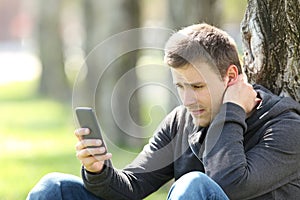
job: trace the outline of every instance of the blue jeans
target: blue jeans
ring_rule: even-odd
[[[198,172],[191,172],[184,175],[177,180],[172,186],[170,190],[168,195],[167,200],[229,200],[229,199],[219,185],[206,175],[204,173]]]
[[[95,196],[84,188],[81,178],[71,175],[59,173],[50,173],[41,179],[31,191],[28,195],[27,200],[94,200],[103,200]],[[204,174],[200,172],[191,172],[184,175],[173,184],[169,192],[167,199],[172,200],[230,200],[229,199],[220,187],[214,181]]]
[[[30,192],[25,200],[101,200],[101,198],[96,197],[91,193],[86,190],[83,185],[82,179],[76,176],[60,173],[50,173],[43,177],[35,186]]]

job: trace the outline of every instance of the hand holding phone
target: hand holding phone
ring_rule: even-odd
[[[111,159],[112,155],[111,153],[107,153],[107,149],[102,136],[101,131],[96,115],[95,110],[89,107],[76,107],[75,110],[77,121],[80,127],[89,129],[90,133],[86,135],[79,129],[80,134],[77,133],[76,135],[83,138],[83,141],[79,140],[76,146],[76,151],[77,151],[76,155],[83,165],[85,169],[90,172],[96,173],[100,173],[103,169],[106,160]],[[96,143],[95,140],[100,140],[102,141],[101,145],[97,146],[93,145]],[[94,144],[91,146],[86,146],[87,142],[89,144]],[[98,147],[105,147],[102,150]]]

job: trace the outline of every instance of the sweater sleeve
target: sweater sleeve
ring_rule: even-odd
[[[227,103],[222,105],[220,113],[216,117],[209,128],[205,144],[205,151],[203,157],[204,165],[206,173],[220,185],[229,197],[231,199],[251,199],[269,192],[286,184],[290,181],[297,178],[297,170],[299,169],[300,151],[300,135],[299,116],[294,113],[284,113],[276,119],[273,119],[262,125],[260,129],[262,136],[256,145],[247,152],[244,149],[244,134],[247,130],[247,126],[245,122],[246,115],[243,109],[237,105],[232,103]]]
[[[174,124],[176,120],[176,112],[173,112],[167,116],[143,150],[132,163],[122,170],[118,170],[113,167],[110,161],[106,162],[106,165],[103,171],[99,174],[92,174],[82,169],[82,177],[86,188],[95,195],[105,199],[127,199],[129,200],[142,199],[158,189],[165,183],[174,177],[173,160],[173,155],[172,133],[176,132],[176,125]]]

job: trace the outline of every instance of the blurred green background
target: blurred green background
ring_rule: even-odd
[[[0,138],[0,161],[1,165],[0,176],[0,200],[14,200],[25,199],[27,194],[40,178],[47,173],[57,171],[80,176],[80,162],[76,159],[75,152],[76,138],[72,135],[76,126],[73,118],[72,107],[72,89],[77,75],[84,65],[84,61],[89,52],[102,41],[114,34],[137,27],[160,27],[174,29],[203,21],[214,24],[228,31],[236,40],[241,49],[241,41],[239,33],[239,24],[243,17],[247,2],[239,0],[196,0],[192,1],[166,0],[123,0],[104,1],[56,0],[48,1],[26,0],[0,0]],[[117,125],[112,123],[114,116],[100,117],[106,132],[113,133],[109,150],[113,153],[113,162],[116,168],[122,168],[132,160],[149,138],[161,120],[178,102],[172,100],[172,95],[159,93],[159,88],[153,87],[141,89],[137,95],[132,97],[129,103],[136,105],[131,115],[135,122],[145,127],[139,140],[127,136]],[[138,66],[162,66],[163,52],[150,50],[136,52],[118,60],[114,67],[107,74],[107,80],[102,80],[105,90],[99,86],[96,97],[97,111],[107,114],[105,108],[110,108],[110,99],[106,97],[111,95],[114,86],[119,79],[130,70],[135,70],[136,76],[132,81],[137,87],[142,79],[154,80],[171,79],[165,72],[139,73]],[[170,184],[168,184],[146,199],[165,199]],[[107,51],[112,51],[119,46],[113,46]],[[88,61],[92,64],[97,65],[97,61]]]

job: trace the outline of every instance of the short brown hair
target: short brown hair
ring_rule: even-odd
[[[184,28],[179,31],[175,33],[171,36],[166,44],[165,51],[165,57],[164,59],[167,64],[174,68],[181,67],[187,64],[192,64],[199,60],[209,63],[217,68],[222,78],[225,76],[227,70],[230,65],[236,65],[241,75],[242,71],[240,62],[236,45],[234,41],[226,32],[205,23],[200,24],[192,25]]]

